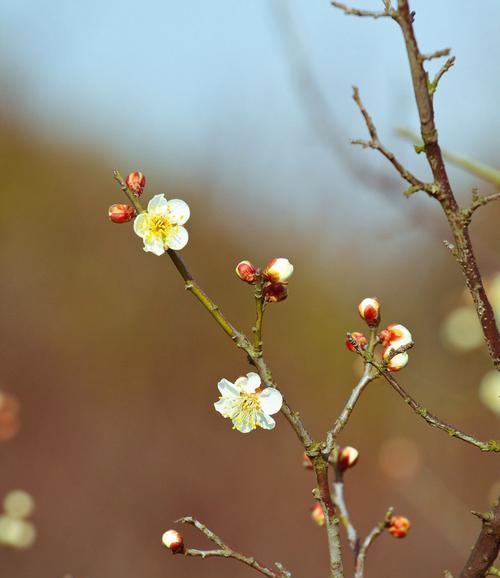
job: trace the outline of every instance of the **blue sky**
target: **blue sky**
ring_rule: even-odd
[[[333,186],[360,189],[361,199],[371,203],[372,190],[352,177],[336,154],[326,148],[308,120],[293,80],[297,70],[294,49],[302,53],[329,106],[328,118],[339,141],[348,150],[348,138],[365,137],[365,129],[351,99],[351,84],[357,84],[384,140],[417,170],[424,165],[393,134],[395,126],[416,126],[416,115],[401,34],[394,23],[347,17],[330,7],[328,0],[221,0],[161,1],[145,0],[139,5],[129,0],[50,0],[3,0],[0,27],[3,79],[9,79],[8,95],[17,115],[34,126],[108,152],[120,166],[137,166],[147,171],[158,167],[180,182],[200,173],[218,191],[230,198],[233,192],[242,198],[249,194],[267,207],[287,199],[292,205],[305,196],[321,203]],[[500,116],[497,111],[500,3],[496,0],[483,0],[480,5],[466,0],[415,1],[411,4],[417,12],[416,29],[423,52],[451,46],[458,62],[442,83],[436,101],[442,143],[451,148],[495,163],[495,150],[488,146],[500,129]],[[389,170],[372,152],[354,151],[356,162]],[[357,1],[357,6],[379,9],[380,1]],[[291,45],[287,42],[290,32],[297,38]]]

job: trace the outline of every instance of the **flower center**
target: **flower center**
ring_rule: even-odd
[[[165,235],[171,227],[170,222],[164,217],[160,215],[155,215],[151,218],[150,225],[150,231],[155,234],[160,234]]]
[[[249,393],[241,392],[240,394],[238,412],[233,418],[233,422],[238,425],[249,425],[252,429],[256,429],[257,420],[258,414],[262,411],[259,399],[259,393]]]

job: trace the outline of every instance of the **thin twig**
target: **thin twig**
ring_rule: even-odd
[[[331,1],[331,5],[343,11],[347,15],[352,15],[360,17],[368,17],[376,19],[386,17],[390,17],[394,14],[390,7],[390,2],[385,2],[385,11],[372,11],[360,9],[352,8],[342,3],[332,0]]]
[[[262,332],[262,328],[265,304],[263,292],[263,278],[261,273],[259,272],[256,279],[254,294],[256,313],[256,318],[255,325],[253,329],[254,335],[254,347],[256,356],[262,356],[263,349]]]
[[[429,54],[420,54],[420,59],[423,61],[435,59],[447,56],[449,56],[451,50],[450,48],[446,48],[446,49],[439,50]]]
[[[340,521],[345,528],[349,544],[354,554],[355,560],[359,554],[359,538],[356,529],[352,523],[350,517],[344,498],[343,492],[344,486],[343,480],[334,482],[333,487],[334,494],[333,495],[333,501],[338,510]]]
[[[415,413],[423,419],[430,425],[446,432],[450,437],[454,437],[477,447],[483,451],[488,452],[500,452],[500,440],[490,440],[485,443],[445,422],[430,412],[413,398],[408,393],[386,368],[382,365],[373,360],[369,361],[379,372],[382,376],[404,400]]]
[[[393,509],[391,506],[386,513],[383,520],[376,526],[372,530],[365,539],[361,547],[356,561],[355,570],[355,578],[363,578],[364,574],[364,566],[367,553],[368,550],[375,540],[389,525],[393,513]]]
[[[277,566],[280,571],[276,572],[265,566],[259,562],[253,557],[247,556],[231,548],[218,536],[205,525],[193,517],[188,516],[179,519],[175,523],[186,523],[195,527],[199,530],[211,541],[217,545],[220,549],[212,550],[203,550],[188,548],[183,551],[186,556],[199,556],[203,558],[210,557],[217,557],[232,558],[241,562],[251,567],[269,578],[288,578],[292,575],[278,562]]]
[[[439,82],[445,73],[454,65],[455,61],[455,57],[453,56],[447,59],[447,60],[439,70],[433,80],[429,85],[429,93],[431,96],[434,94],[438,87]]]
[[[401,163],[392,152],[385,148],[379,140],[377,131],[374,123],[363,103],[360,97],[358,87],[353,86],[353,99],[356,103],[365,121],[370,137],[370,141],[360,140],[351,140],[352,144],[357,144],[367,148],[379,151],[393,166],[404,180],[405,180],[411,185],[407,192],[407,196],[421,189],[431,196],[435,196],[431,185],[422,181],[416,177],[407,169]]]

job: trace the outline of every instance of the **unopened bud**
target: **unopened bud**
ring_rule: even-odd
[[[396,348],[391,345],[385,349],[383,353],[383,357],[384,361],[390,360],[387,363],[387,369],[392,372],[396,372],[404,368],[408,364],[409,358],[408,353],[404,352],[397,354],[392,357],[391,356]]]
[[[291,276],[293,272],[294,268],[287,258],[274,258],[267,264],[263,272],[263,275],[265,279],[272,283],[286,284]]]
[[[340,449],[338,454],[337,461],[337,465],[338,469],[342,472],[354,466],[359,458],[359,454],[358,450],[349,446]]]
[[[314,522],[319,526],[324,526],[325,524],[325,517],[321,504],[317,501],[314,506],[311,509],[311,517]]]
[[[162,534],[162,543],[174,553],[182,553],[184,550],[184,541],[182,535],[176,530],[171,529]]]
[[[238,277],[243,281],[247,283],[251,284],[255,283],[256,275],[256,269],[250,261],[245,260],[238,263],[235,270]]]
[[[108,215],[111,221],[115,223],[122,223],[126,222],[131,221],[135,214],[135,209],[129,205],[123,204],[114,204],[109,207]]]
[[[358,307],[359,315],[364,319],[368,326],[375,327],[379,324],[380,305],[379,301],[375,298],[366,298],[361,301]]]
[[[309,470],[313,470],[313,465],[311,460],[307,454],[304,451],[302,464],[304,468]]]
[[[351,335],[352,337],[357,343],[361,349],[365,349],[367,345],[367,339],[363,333],[359,332],[352,332]],[[348,338],[345,343],[347,348],[351,351],[356,352],[356,348]]]
[[[385,346],[392,345],[396,348],[406,345],[412,342],[412,337],[411,333],[404,325],[400,324],[391,324],[385,329],[380,332],[379,337],[380,342]]]
[[[127,176],[125,181],[128,189],[132,191],[137,198],[142,194],[145,185],[146,180],[144,174],[138,171],[136,171],[131,173]]]
[[[410,528],[410,521],[406,517],[402,516],[393,516],[390,521],[388,528],[389,533],[393,536],[397,538],[405,538]]]
[[[271,303],[278,302],[283,300],[287,298],[288,294],[287,286],[282,284],[277,284],[269,283],[264,286],[263,291],[264,298],[266,302]]]

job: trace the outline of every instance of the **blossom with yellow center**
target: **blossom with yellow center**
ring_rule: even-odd
[[[232,419],[233,428],[243,433],[247,433],[259,427],[269,430],[275,428],[275,421],[271,416],[281,409],[283,402],[282,394],[276,389],[271,387],[261,388],[261,379],[258,374],[251,372],[245,376],[238,378],[234,384],[226,379],[219,380],[218,387],[221,394],[220,398],[213,406],[223,417]]]
[[[144,245],[144,251],[152,253],[159,256],[169,249],[178,250],[184,248],[188,241],[188,231],[182,226],[188,221],[190,214],[189,206],[182,200],[175,199],[168,201],[163,194],[157,194],[149,202],[147,210],[136,217],[134,224],[134,232],[143,239]]]

